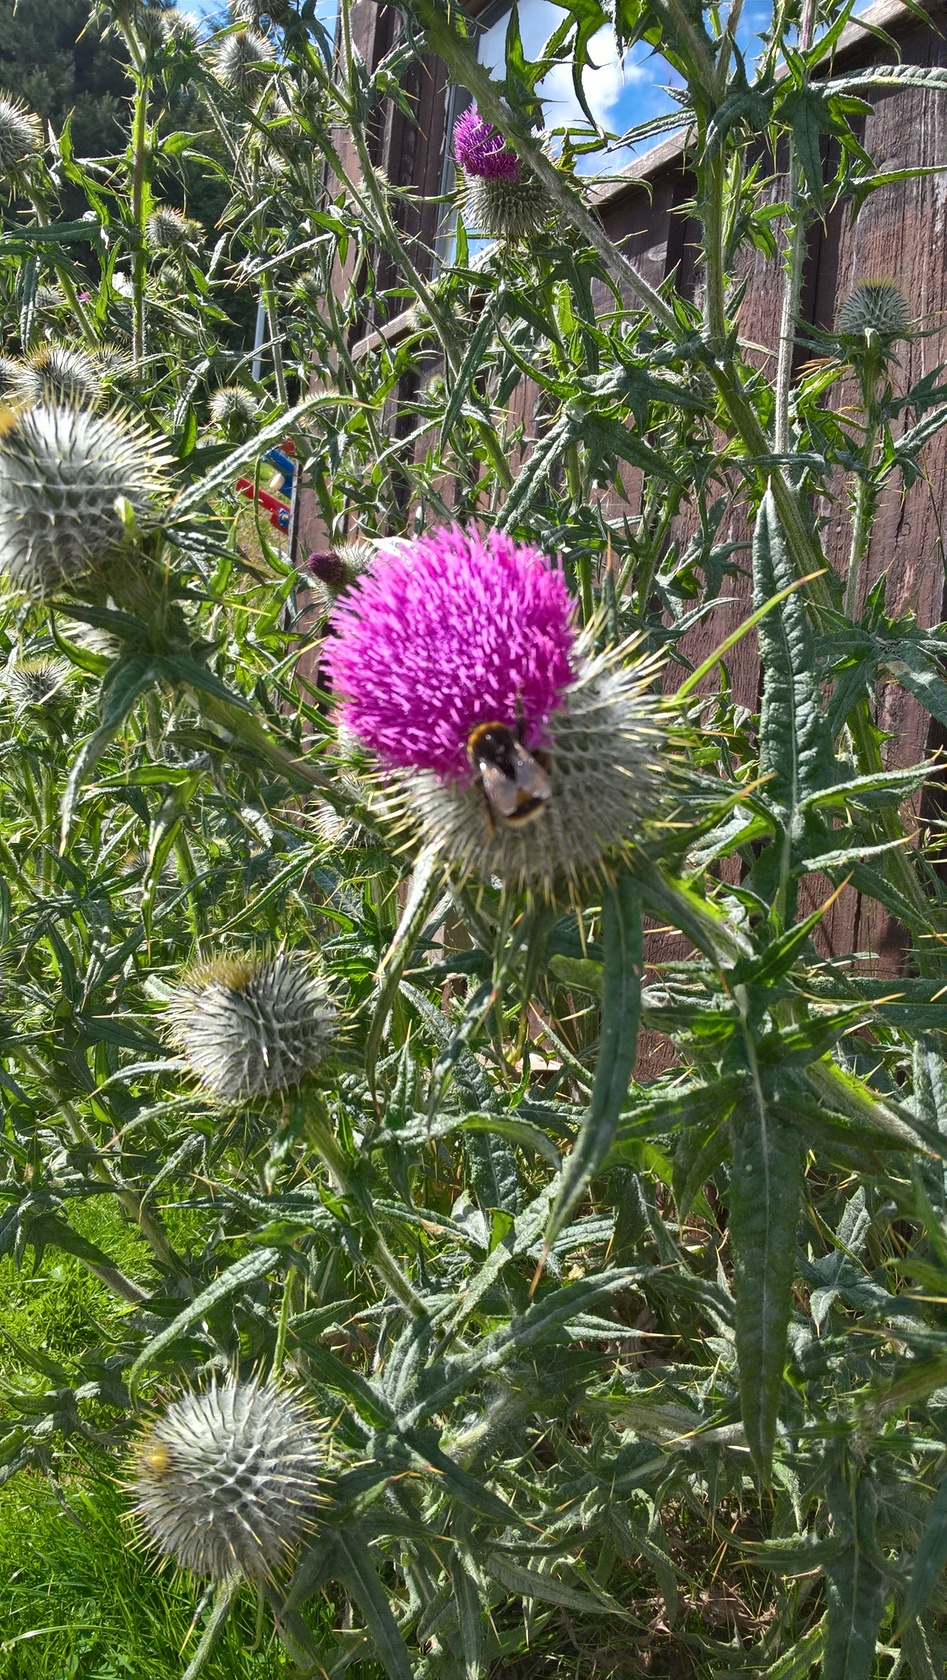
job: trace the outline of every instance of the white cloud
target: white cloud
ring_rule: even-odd
[[[612,25],[603,25],[588,43],[591,66],[583,76],[583,91],[594,120],[603,128],[620,130],[627,125],[617,111],[633,84],[651,84],[653,71],[628,55],[622,63]],[[571,61],[554,66],[537,88],[544,102],[546,128],[587,125],[588,120],[575,91]],[[526,58],[538,58],[546,41],[562,20],[562,11],[549,0],[522,0],[520,11],[520,32]],[[503,15],[481,38],[478,51],[481,61],[492,71],[502,74],[508,13]],[[580,165],[584,172],[600,167],[600,154],[589,154]]]

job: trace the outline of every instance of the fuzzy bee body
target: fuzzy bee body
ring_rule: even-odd
[[[498,820],[514,827],[533,821],[541,816],[552,791],[548,775],[537,757],[526,749],[517,732],[501,722],[488,722],[475,727],[468,738],[467,755],[471,766],[478,774],[486,801],[491,824]]]

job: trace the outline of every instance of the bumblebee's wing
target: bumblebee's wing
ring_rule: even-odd
[[[517,781],[507,775],[496,765],[486,759],[478,759],[478,768],[487,800],[499,817],[510,818],[515,815],[522,798],[521,788]]]
[[[514,764],[515,786],[531,799],[543,801],[550,799],[552,789],[548,776],[539,763],[519,742],[515,742],[512,749]]]

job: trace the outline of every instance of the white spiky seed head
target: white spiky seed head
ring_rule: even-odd
[[[168,492],[164,472],[169,460],[160,444],[124,414],[116,412],[97,415],[79,407],[39,404],[11,417],[0,438],[0,572],[16,590],[39,599],[80,576],[128,541],[120,506],[121,499],[129,504],[141,529],[155,523],[157,499]]]
[[[489,237],[513,243],[530,238],[550,224],[555,215],[555,206],[546,189],[533,173],[524,166],[515,180],[501,178],[487,179],[476,176],[466,176],[462,206],[465,219],[477,231]]]
[[[37,351],[20,365],[17,386],[18,394],[27,402],[93,408],[104,393],[101,369],[96,360],[83,349],[63,344],[50,344]]]
[[[272,1381],[241,1381],[232,1376],[174,1400],[139,1439],[135,1453],[132,1484],[136,1515],[152,1547],[195,1574],[223,1582],[236,1574],[257,1583],[273,1577],[315,1522],[323,1457],[318,1445],[318,1426],[306,1402]]]
[[[72,681],[73,669],[67,660],[49,655],[34,655],[17,661],[8,667],[6,675],[6,685],[8,693],[18,711],[31,707],[45,707]]]
[[[325,1059],[334,1035],[336,1012],[322,981],[317,978],[307,957],[284,951],[272,956],[233,954],[202,961],[186,974],[167,1008],[170,1033],[202,1087],[222,1102],[235,1103],[295,1087]]]
[[[28,160],[43,148],[43,129],[39,118],[18,100],[7,94],[0,94],[0,176],[14,175]]]
[[[272,58],[272,46],[265,38],[249,28],[228,35],[219,43],[214,56],[214,67],[218,79],[235,93],[240,94],[250,92],[259,86],[265,78],[266,72],[264,67]]]
[[[479,778],[447,783],[428,770],[400,774],[399,801],[405,817],[460,875],[499,880],[504,886],[554,896],[559,888],[573,889],[600,879],[661,803],[666,774],[667,718],[652,690],[659,662],[649,659],[626,665],[627,648],[585,658],[547,725],[549,744],[542,755],[552,792],[533,821],[517,824],[492,819]]]

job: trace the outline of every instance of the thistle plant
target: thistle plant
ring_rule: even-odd
[[[315,1517],[322,1461],[314,1417],[304,1401],[272,1381],[238,1380],[232,1376],[172,1401],[140,1437],[136,1447],[132,1488],[136,1514],[147,1540],[160,1553],[198,1575],[222,1582],[237,1574],[251,1581],[267,1579],[282,1568]]]
[[[158,1680],[215,1680],[292,1670],[440,1680],[576,1680],[641,1671],[691,1680],[930,1680],[947,1665],[944,1525],[947,927],[940,772],[924,755],[947,721],[936,502],[947,442],[939,263],[878,239],[894,205],[902,230],[940,228],[934,124],[913,119],[947,84],[938,41],[913,65],[918,19],[885,18],[903,56],[876,64],[871,33],[848,46],[843,3],[775,10],[752,57],[737,9],[562,5],[534,58],[511,15],[503,64],[489,71],[467,22],[444,0],[340,10],[335,36],[312,4],[233,4],[215,32],[134,0],[99,6],[128,71],[127,128],[84,157],[80,123],[39,125],[7,96],[0,439],[0,713],[0,1265],[7,1294],[0,1543],[13,1501],[25,1535],[43,1476],[77,1516],[76,1556],[133,1461],[125,1502],[147,1547],[207,1584],[153,1571],[168,1621],[137,1609],[147,1565],[115,1540],[107,1562],[132,1608],[119,1636],[69,1571],[48,1569],[35,1628],[18,1559],[0,1584],[0,1621],[43,1679],[130,1664]],[[570,64],[587,96],[605,22],[668,66],[676,105],[627,143],[678,134],[679,160],[617,188],[579,171],[613,168],[612,137],[551,100]],[[275,529],[234,490],[293,472],[294,532]],[[452,150],[461,191],[414,165],[460,107]],[[859,253],[884,248],[885,274],[860,272]],[[128,409],[106,412],[99,384],[121,388]]]

